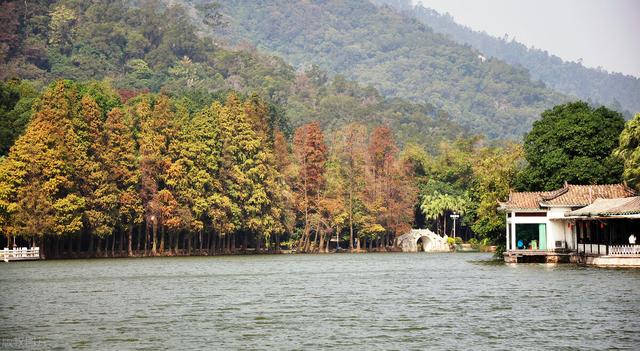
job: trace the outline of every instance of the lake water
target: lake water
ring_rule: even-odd
[[[382,349],[529,349],[598,350],[612,348],[640,350],[640,271],[537,265],[510,266],[485,262],[491,258],[486,254],[420,254],[261,255],[257,256],[84,260],[25,262],[0,265],[0,349],[101,349],[116,350],[139,349],[346,349],[359,350]]]

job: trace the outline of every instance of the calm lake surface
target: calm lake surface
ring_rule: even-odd
[[[164,349],[416,349],[567,349],[640,349],[640,271],[537,265],[510,266],[488,263],[489,254],[418,254],[264,255],[256,256],[129,259],[75,260],[12,263],[0,265],[0,349],[103,349],[116,350],[139,349],[155,350]]]

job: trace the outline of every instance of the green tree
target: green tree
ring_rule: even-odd
[[[123,110],[115,108],[108,113],[105,125],[105,131],[106,145],[103,156],[104,162],[108,170],[108,180],[117,190],[117,200],[116,198],[118,216],[117,220],[120,226],[127,228],[128,236],[128,244],[127,251],[128,255],[132,255],[132,239],[134,226],[139,225],[142,221],[143,210],[140,195],[140,168],[138,162],[137,150],[132,129],[130,125],[131,121],[126,121]]]
[[[509,144],[502,147],[487,147],[480,150],[473,167],[474,175],[473,187],[470,192],[472,201],[475,205],[472,230],[482,238],[487,238],[495,244],[502,245],[504,241],[505,229],[505,222],[504,213],[498,212],[498,201],[504,201],[513,187],[516,176],[523,166],[523,152],[520,144]]]
[[[623,177],[629,184],[639,190],[640,190],[640,112],[631,120],[627,122],[624,129],[620,135],[619,144],[618,148],[614,152],[614,156],[621,160],[624,166]]]
[[[574,184],[603,184],[620,182],[622,173],[622,165],[610,154],[618,145],[619,136],[624,127],[624,120],[621,114],[603,107],[593,108],[586,103],[580,101],[557,106],[542,113],[542,119],[535,122],[531,131],[526,135],[524,145],[524,155],[529,164],[519,176],[518,187],[522,190],[552,190],[561,187],[565,181]]]
[[[28,81],[11,80],[4,82],[0,82],[0,155],[6,155],[17,137],[21,135],[25,128],[31,117],[31,107],[38,94],[35,88]]]

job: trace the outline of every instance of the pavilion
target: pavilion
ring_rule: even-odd
[[[500,209],[506,213],[506,247],[504,258],[506,262],[582,262],[591,263],[584,257],[617,255],[618,250],[636,250],[632,248],[620,248],[634,231],[636,236],[640,236],[640,198],[634,190],[623,184],[595,185],[574,185],[565,183],[562,188],[547,192],[512,192],[507,201],[499,203]]]

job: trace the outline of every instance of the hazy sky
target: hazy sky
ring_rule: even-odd
[[[601,66],[608,71],[620,72],[640,77],[640,0],[448,0],[413,0],[442,13],[449,12],[457,22],[476,30],[483,30],[492,35],[502,37],[505,33],[524,44],[545,50],[566,60],[575,61],[582,58],[584,66],[593,67]]]

